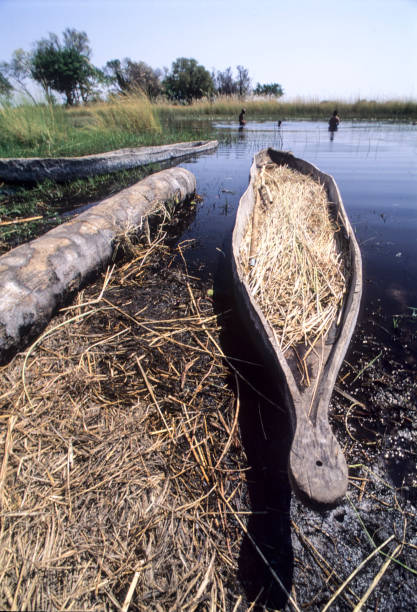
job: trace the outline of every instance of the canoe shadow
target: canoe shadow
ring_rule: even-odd
[[[247,476],[247,480],[252,514],[247,526],[250,537],[246,536],[241,549],[239,563],[239,577],[244,587],[248,599],[251,603],[257,598],[257,605],[275,609],[283,609],[288,597],[278,581],[279,579],[287,592],[291,592],[293,572],[293,553],[291,541],[290,512],[291,491],[288,479],[287,466],[291,435],[285,418],[273,407],[255,397],[254,393],[241,392],[241,410],[240,427],[243,445],[251,468]],[[265,561],[255,547],[254,541],[264,555]]]
[[[291,438],[291,428],[288,415],[280,407],[265,400],[248,385],[244,380],[275,402],[279,395],[263,366],[253,366],[237,361],[232,361],[238,372],[237,381],[240,403],[240,414],[239,423],[242,443],[250,468],[246,474],[250,508],[251,513],[240,552],[238,578],[244,590],[248,602],[257,602],[252,609],[282,609],[285,605],[292,587],[293,571],[293,553],[291,541],[290,505],[291,492],[287,469]],[[215,280],[215,308],[219,313],[231,308],[232,314],[222,324],[220,339],[224,353],[239,359],[261,364],[262,362],[245,331],[243,324],[239,320],[231,289],[231,271],[226,263],[230,258],[226,257],[223,261]]]

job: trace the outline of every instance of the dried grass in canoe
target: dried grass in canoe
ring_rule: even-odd
[[[284,353],[290,348],[302,343],[311,346],[328,331],[342,304],[348,270],[345,259],[339,249],[335,237],[339,228],[329,215],[327,194],[324,186],[311,177],[292,170],[287,165],[279,166],[267,164],[262,167],[255,185],[258,198],[240,250],[241,260],[252,295],[256,299],[275,332],[279,346]],[[310,384],[307,377],[304,384]]]

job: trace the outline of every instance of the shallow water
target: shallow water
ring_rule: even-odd
[[[417,306],[417,126],[384,123],[342,122],[332,141],[325,122],[302,121],[286,122],[279,129],[276,122],[249,122],[240,132],[237,124],[225,122],[214,124],[220,134],[231,134],[231,144],[220,144],[218,150],[182,164],[196,174],[198,193],[204,198],[195,219],[182,239],[196,239],[195,246],[189,256],[200,269],[200,274],[217,276],[228,250],[239,198],[247,187],[249,171],[253,156],[259,150],[266,147],[288,150],[316,165],[323,171],[334,176],[341,192],[344,203],[361,249],[364,271],[364,287],[361,318],[378,317],[393,330],[393,318],[400,316],[401,325],[410,324],[415,328],[412,308]]]

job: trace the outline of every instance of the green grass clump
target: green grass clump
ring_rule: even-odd
[[[64,107],[41,104],[37,105],[25,103],[17,107],[6,106],[0,107],[0,152],[14,149],[39,151],[40,149],[50,155],[56,143],[64,141],[70,137],[70,132]]]
[[[0,109],[0,157],[44,157],[77,156],[104,152],[126,147],[149,146],[205,138],[211,135],[212,130],[206,127],[196,133],[195,128],[170,122],[162,126],[156,107],[143,96],[133,95],[113,99],[107,103],[99,103],[68,109],[61,106],[24,104],[18,107],[7,106]]]
[[[120,97],[114,97],[111,102],[95,104],[89,108],[90,117],[92,121],[91,130],[106,130],[127,131],[138,133],[149,131],[153,131],[157,133],[161,133],[161,125],[152,105],[145,96],[135,95]],[[74,109],[73,114],[76,115],[78,109]]]

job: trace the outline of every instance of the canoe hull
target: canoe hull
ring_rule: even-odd
[[[331,430],[328,420],[328,407],[337,375],[349,345],[355,326],[359,310],[362,287],[362,272],[360,251],[344,208],[341,196],[333,177],[320,171],[317,167],[288,153],[268,149],[256,154],[250,173],[250,183],[240,202],[232,238],[232,266],[237,303],[241,316],[271,375],[277,382],[281,397],[290,415],[293,432],[293,439],[289,459],[289,476],[294,490],[298,496],[311,505],[332,506],[346,494],[348,473],[345,459],[338,443]],[[272,329],[252,295],[246,282],[239,258],[240,246],[255,203],[253,183],[261,165],[272,162],[287,165],[293,169],[311,176],[325,185],[332,208],[332,214],[336,216],[342,229],[350,260],[351,276],[334,342],[326,350],[326,362],[312,397],[312,390],[301,391],[294,378],[294,365],[285,357],[278,346]],[[314,406],[307,411],[306,405]]]
[[[102,174],[106,174],[122,170],[126,170],[155,163],[168,162],[177,159],[181,159],[216,149],[218,145],[218,141],[196,141],[156,146],[129,148],[121,149],[104,153],[77,157],[53,158],[0,158],[0,180],[17,183],[34,183],[49,179],[60,182]]]

